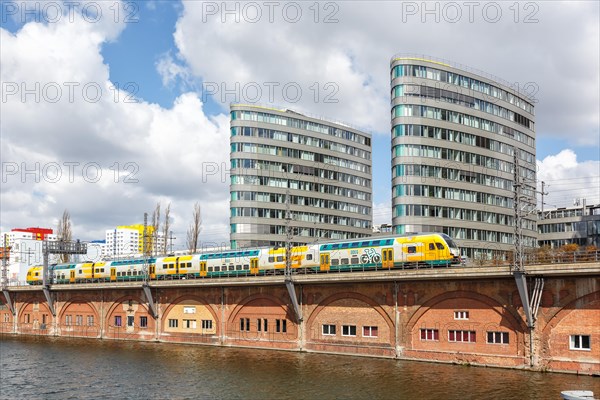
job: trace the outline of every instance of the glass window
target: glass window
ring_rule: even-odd
[[[487,334],[487,343],[492,344],[508,344],[509,342],[509,333],[507,332],[498,332],[488,331]]]
[[[322,326],[322,334],[325,335],[336,335],[336,326],[332,324],[325,324],[323,325]]]
[[[363,337],[377,337],[378,335],[378,327],[376,326],[364,326],[363,329]]]
[[[356,326],[352,325],[343,325],[342,328],[342,336],[356,336]]]
[[[437,329],[421,329],[420,332],[420,337],[422,341],[439,341],[439,330]]]
[[[454,319],[457,320],[468,320],[469,318],[469,312],[467,311],[454,311]]]
[[[570,338],[570,349],[573,350],[591,350],[590,335],[571,335]]]

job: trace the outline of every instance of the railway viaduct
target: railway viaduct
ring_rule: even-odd
[[[151,281],[144,291],[141,282],[128,282],[58,285],[50,285],[51,305],[39,286],[15,286],[6,288],[0,299],[0,333],[14,335],[40,335],[102,339],[153,341],[345,354],[600,375],[600,261],[586,263],[526,266],[529,307],[523,307],[523,296],[509,267],[487,267],[393,270],[347,273],[335,272],[292,276],[297,302],[292,301],[282,276]]]

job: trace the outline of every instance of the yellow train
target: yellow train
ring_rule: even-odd
[[[286,264],[286,250],[282,248],[258,248],[208,252],[194,255],[141,258],[116,261],[57,264],[49,267],[49,278],[53,284],[107,282],[142,280],[147,276],[150,280],[207,278],[226,276],[248,276],[282,274]],[[299,272],[358,271],[416,267],[420,265],[433,267],[440,266],[460,265],[460,252],[454,241],[447,235],[438,233],[415,234],[366,238],[292,247],[290,264],[292,269]],[[34,266],[28,270],[27,279],[28,284],[42,284],[42,266]]]

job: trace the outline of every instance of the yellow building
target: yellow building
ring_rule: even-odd
[[[134,224],[132,225],[124,225],[118,226],[114,229],[106,231],[106,244],[103,252],[105,256],[112,257],[135,256],[140,255],[144,253],[144,224]],[[162,232],[158,232],[156,239],[156,243],[154,243],[154,226],[147,226],[146,231],[146,240],[148,244],[148,250],[154,254],[160,254],[164,246],[164,240]]]

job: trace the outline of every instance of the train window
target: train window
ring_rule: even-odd
[[[100,272],[104,273],[104,271],[105,273],[104,268],[103,269],[102,267]]]
[[[284,261],[284,257],[282,256],[277,256],[277,262],[282,262]]]
[[[235,266],[232,264],[230,264],[229,267],[229,271],[231,271],[235,270]]]
[[[339,259],[331,259],[331,265],[335,266],[339,265]]]
[[[407,252],[410,254],[412,254],[416,253],[416,247],[412,246],[408,246],[407,248]]]
[[[359,247],[359,242],[355,242],[350,245],[352,246],[350,247],[355,248]]]
[[[429,243],[429,250],[435,250],[435,246],[434,243]]]
[[[445,249],[444,245],[440,243],[436,243],[436,245],[439,250],[443,250]]]
[[[78,273],[81,274],[82,274],[82,270],[80,269]]]
[[[242,270],[242,265],[236,265],[236,270]]]
[[[274,262],[274,258],[273,256],[269,256],[268,261],[269,263],[273,263]]]
[[[213,272],[213,267],[208,267],[208,272]]]
[[[137,276],[137,271],[132,271],[132,275],[131,273],[132,276]]]
[[[228,266],[224,265],[221,267],[221,271],[227,271],[227,267]]]
[[[313,260],[313,255],[311,254],[307,254],[306,256],[306,260],[309,261]]]
[[[215,266],[214,269],[215,272],[220,272],[220,266]]]
[[[359,258],[357,257],[352,257],[351,260],[351,264],[359,264]]]
[[[349,263],[349,259],[347,258],[342,258],[341,260],[341,264],[344,265],[348,265]]]
[[[169,264],[169,269],[174,269],[175,265],[176,264]]]
[[[243,264],[243,269],[246,270],[250,269],[249,268],[249,265],[245,264],[244,266]]]
[[[163,264],[162,269],[167,269],[168,266],[165,264]]]
[[[188,268],[191,268],[192,267],[192,263],[190,262],[188,262],[187,265]]]

